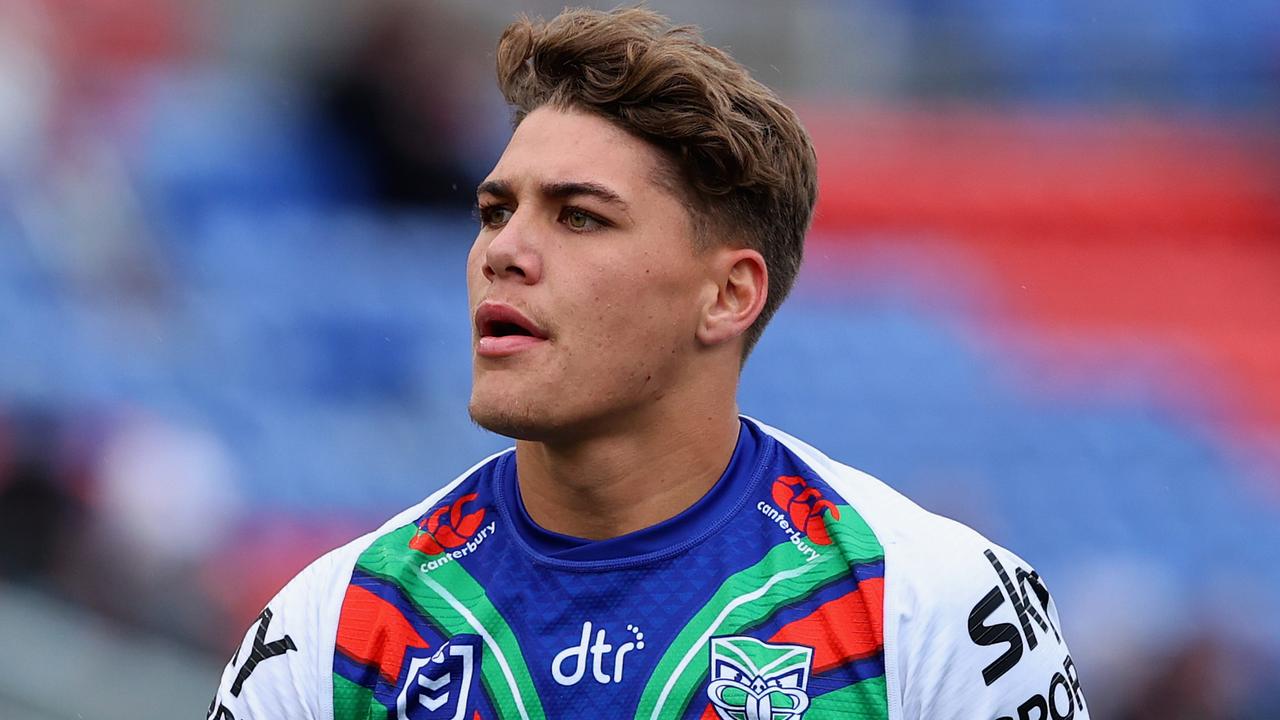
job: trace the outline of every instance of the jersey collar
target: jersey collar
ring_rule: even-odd
[[[553,564],[604,566],[639,563],[671,555],[700,542],[720,528],[743,504],[754,488],[774,449],[775,442],[753,423],[742,417],[737,444],[725,471],[708,492],[692,506],[673,517],[652,526],[614,538],[594,541],[554,532],[538,525],[527,513],[520,493],[514,452],[502,455],[495,470],[497,502],[521,544],[537,557]]]

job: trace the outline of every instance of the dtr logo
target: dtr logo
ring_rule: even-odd
[[[476,669],[480,659],[481,641],[477,635],[456,635],[445,643],[433,656],[414,658],[410,663],[405,683],[397,699],[398,720],[465,720],[468,709],[468,703],[476,678]]]
[[[798,645],[770,644],[747,636],[731,636],[711,639],[711,671],[707,694],[720,720],[801,720],[810,703],[807,688],[813,653],[813,648]]]
[[[823,511],[829,511],[834,519],[839,520],[840,516],[839,509],[831,502],[823,498],[821,491],[816,488],[810,487],[804,478],[797,476],[780,476],[772,486],[772,497],[777,506],[790,516],[792,526],[806,534],[811,541],[819,545],[830,545],[831,541],[822,517]]]
[[[605,684],[622,682],[625,656],[630,652],[644,650],[644,633],[634,625],[625,626],[632,638],[617,646],[611,669],[606,664],[606,657],[616,649],[606,641],[606,631],[602,628],[596,632],[592,643],[592,622],[583,622],[579,643],[561,651],[553,658],[552,673],[557,683],[563,686],[575,686],[585,675],[589,655],[593,679],[598,683]],[[565,666],[572,660],[572,670],[566,673]]]
[[[480,528],[485,516],[485,509],[468,510],[467,505],[477,499],[477,493],[471,493],[460,497],[451,504],[442,506],[433,510],[419,524],[419,532],[411,540],[410,547],[430,555],[438,555],[449,549],[455,549],[463,546]]]

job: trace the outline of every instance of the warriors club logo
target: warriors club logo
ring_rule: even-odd
[[[711,669],[707,695],[720,720],[801,720],[810,703],[807,688],[813,653],[813,648],[799,645],[771,644],[746,636],[712,638],[710,650]]]
[[[792,526],[805,533],[812,542],[819,545],[831,545],[831,540],[822,517],[823,511],[829,511],[835,520],[840,520],[839,509],[831,502],[823,498],[821,491],[809,485],[803,477],[795,476],[781,476],[772,485],[772,498],[779,509],[788,515]]]
[[[475,492],[462,496],[450,504],[444,505],[433,510],[418,524],[419,531],[410,542],[410,547],[430,555],[439,555],[446,551],[464,547],[481,527],[485,516],[485,508],[471,510],[467,507],[479,497]]]

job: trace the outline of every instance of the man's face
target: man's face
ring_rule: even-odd
[[[531,112],[517,128],[503,155],[477,193],[482,225],[468,259],[469,298],[473,324],[474,370],[470,412],[476,423],[498,433],[526,440],[570,439],[611,426],[660,398],[684,381],[689,359],[699,349],[695,333],[708,289],[715,287],[702,253],[696,252],[688,210],[658,179],[666,161],[656,149],[594,115],[545,107]]]

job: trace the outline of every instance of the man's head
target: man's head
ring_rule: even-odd
[[[816,160],[809,138],[793,112],[727,54],[705,43],[692,26],[674,27],[652,11],[632,8],[607,13],[583,9],[568,10],[544,25],[523,19],[506,28],[496,51],[500,91],[514,109],[517,125],[535,108],[547,106],[593,113],[659,148],[667,159],[660,178],[688,207],[700,243],[738,245],[759,250],[769,267],[769,296],[761,313],[743,340],[746,355],[790,289],[798,271],[816,196]]]
[[[645,9],[611,11],[569,10],[546,24],[520,20],[506,29],[497,48],[498,84],[515,111],[516,129],[508,148],[478,193],[482,225],[468,265],[472,307],[478,312],[476,372],[471,411],[478,423],[507,434],[535,439],[543,422],[555,427],[608,420],[685,387],[711,364],[732,364],[734,373],[795,280],[816,194],[816,162],[808,137],[792,112],[726,54],[705,44],[692,28],[670,27],[665,19]],[[518,340],[510,331],[545,336]],[[569,406],[546,407],[552,396]],[[527,317],[509,318],[509,305]]]

